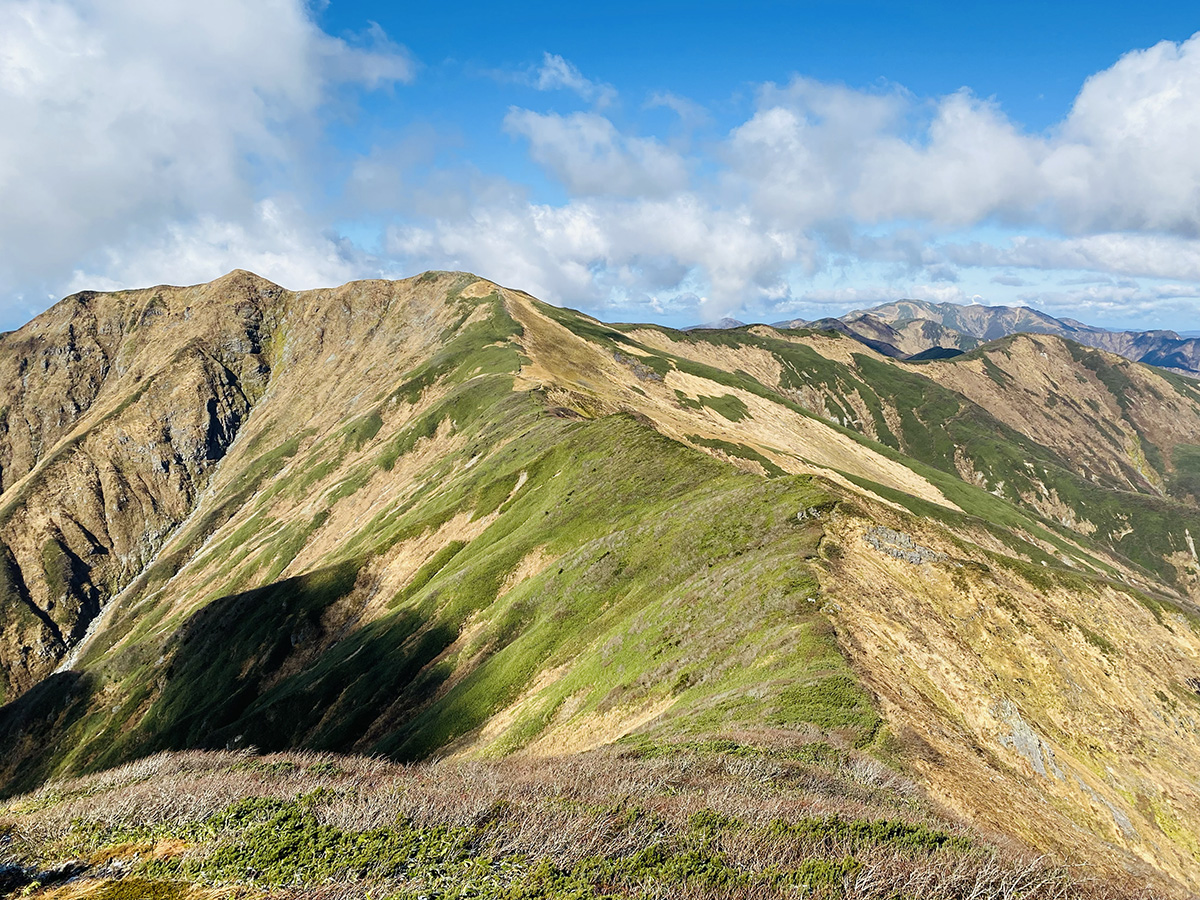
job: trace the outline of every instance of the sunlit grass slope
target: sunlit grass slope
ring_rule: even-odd
[[[879,719],[846,666],[821,607],[815,561],[822,532],[819,517],[835,510],[835,499],[807,477],[763,480],[673,441],[624,413],[592,420],[555,415],[539,393],[512,390],[521,358],[510,338],[520,330],[494,295],[462,304],[475,321],[446,336],[438,352],[414,371],[398,373],[371,410],[320,434],[306,428],[272,446],[286,432],[268,422],[248,443],[244,468],[229,474],[207,506],[179,535],[87,650],[70,690],[58,693],[36,729],[54,747],[7,757],[13,786],[29,785],[62,768],[92,770],[162,748],[240,746],[371,750],[410,760],[438,753],[581,750],[643,726],[674,735],[709,734],[751,724],[793,729],[807,723],[863,745],[877,737]],[[409,465],[392,501],[364,505],[346,529],[339,511]],[[388,578],[391,556],[416,542],[404,579]],[[288,576],[296,556],[308,551],[305,572]],[[31,721],[13,709],[5,723],[11,730]]]

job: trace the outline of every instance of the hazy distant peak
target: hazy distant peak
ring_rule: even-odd
[[[686,331],[699,330],[718,330],[738,328],[746,325],[747,323],[741,321],[730,317],[723,317],[713,322],[704,323],[686,327],[682,330]]]
[[[1059,318],[1028,306],[992,306],[977,304],[936,303],[914,299],[900,299],[865,309],[852,311],[837,319],[821,320],[819,327],[846,331],[873,348],[888,355],[915,356],[937,348],[968,350],[977,344],[1021,333],[1053,334],[1139,361],[1191,374],[1200,373],[1200,343],[1193,337],[1186,338],[1171,330],[1133,331],[1116,331],[1088,325],[1073,319]],[[890,328],[895,336],[885,334],[885,328]],[[794,322],[785,327],[798,327]]]

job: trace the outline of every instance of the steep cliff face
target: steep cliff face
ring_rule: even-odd
[[[0,643],[0,684],[10,694],[21,693],[54,668],[70,647],[78,642],[103,605],[145,567],[174,528],[187,518],[210,476],[269,383],[270,364],[263,346],[284,291],[262,279],[240,272],[200,288],[159,288],[115,294],[81,294],[68,298],[20,331],[0,337],[0,405],[5,410],[0,437],[3,482],[0,497],[0,540],[5,570],[2,603],[22,611],[19,627],[10,625]]]

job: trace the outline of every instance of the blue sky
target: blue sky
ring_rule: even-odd
[[[0,328],[14,328],[69,291],[204,281],[241,266],[297,289],[359,278],[405,276],[430,268],[463,268],[604,318],[686,324],[731,315],[756,322],[833,315],[900,297],[1027,305],[1108,327],[1200,329],[1200,36],[1195,4],[812,2],[808,3],[408,4],[287,0],[193,4],[139,0],[0,0],[0,244]]]

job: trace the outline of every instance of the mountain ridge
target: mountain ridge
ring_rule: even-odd
[[[751,731],[799,751],[820,741],[877,755],[907,770],[936,800],[980,827],[1114,871],[1131,868],[1180,891],[1200,884],[1200,866],[1187,836],[1200,819],[1184,761],[1200,758],[1192,680],[1200,654],[1200,388],[1180,377],[1048,335],[1011,335],[947,360],[908,363],[831,332],[754,327],[686,333],[651,325],[609,325],[466,273],[435,273],[294,293],[240,272],[208,285],[75,298],[0,343],[0,365],[30,375],[5,381],[0,508],[0,637],[7,705],[0,709],[0,776],[8,793],[166,750],[247,747],[380,753],[399,758],[571,755],[609,745],[660,748]]]

